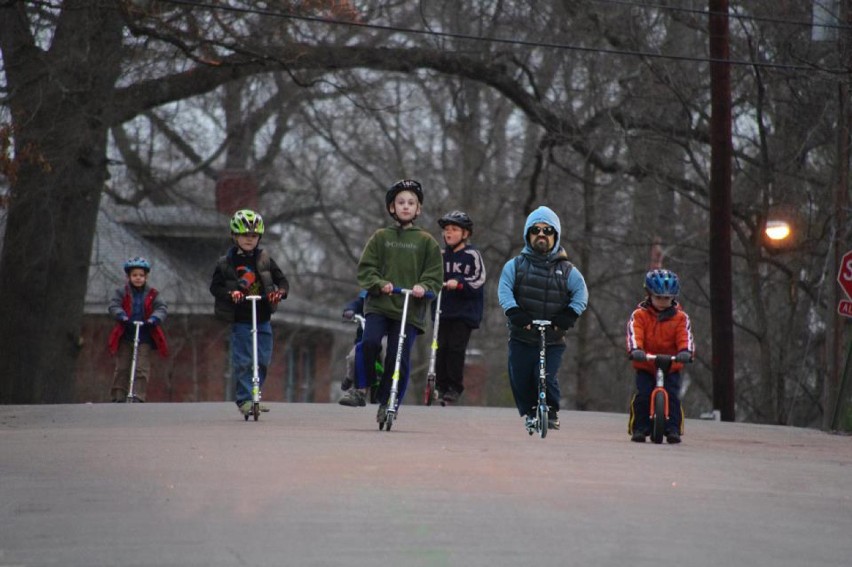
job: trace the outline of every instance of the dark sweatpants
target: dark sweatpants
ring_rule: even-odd
[[[650,433],[650,395],[656,384],[656,379],[654,375],[646,371],[638,370],[636,376],[636,392],[631,403],[629,433],[637,430],[646,433]],[[683,416],[679,396],[681,388],[681,376],[679,371],[666,375],[664,385],[669,397],[669,419],[666,423],[665,431],[667,435],[670,431],[683,432]]]
[[[436,354],[436,387],[439,392],[453,391],[460,395],[464,390],[463,379],[464,375],[465,355],[472,329],[462,320],[451,319],[449,320],[441,320],[438,331],[438,348]]]

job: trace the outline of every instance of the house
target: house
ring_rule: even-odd
[[[234,386],[231,374],[229,349],[230,325],[213,316],[213,299],[209,292],[209,281],[216,260],[229,245],[227,226],[230,216],[221,212],[174,206],[144,208],[103,206],[100,213],[92,253],[82,335],[82,346],[75,371],[76,400],[80,402],[108,402],[115,360],[107,353],[107,340],[114,323],[107,315],[108,303],[114,290],[126,283],[123,265],[128,257],[145,256],[152,264],[150,282],[168,303],[169,315],[164,325],[171,353],[167,359],[152,355],[152,369],[148,387],[148,402],[220,401],[233,399]],[[263,400],[295,402],[329,402],[339,396],[338,383],[331,379],[340,375],[342,362],[353,338],[352,326],[341,321],[340,310],[319,306],[295,293],[280,305],[272,320],[274,340],[273,359],[263,391]],[[269,246],[275,258],[274,245]]]

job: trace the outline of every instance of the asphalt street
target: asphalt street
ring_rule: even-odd
[[[631,444],[626,432],[626,415],[561,411],[562,428],[543,439],[528,436],[513,408],[403,406],[392,432],[380,432],[375,422],[375,406],[348,408],[333,404],[276,404],[257,422],[242,420],[232,403],[0,406],[0,566],[377,566],[501,566],[505,565],[823,567],[852,566],[852,438],[799,428],[688,420],[682,445]]]

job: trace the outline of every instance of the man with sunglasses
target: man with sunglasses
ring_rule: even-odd
[[[518,411],[525,420],[525,426],[534,417],[537,394],[539,355],[539,331],[532,326],[533,320],[550,320],[553,326],[546,331],[546,349],[547,403],[549,409],[548,429],[559,429],[558,413],[561,394],[557,375],[565,349],[565,332],[572,327],[586,308],[588,301],[588,291],[583,277],[579,270],[569,262],[564,248],[560,246],[561,222],[553,210],[541,205],[527,217],[524,227],[524,246],[520,254],[504,265],[498,285],[498,300],[508,319],[509,337],[508,362],[510,383]]]

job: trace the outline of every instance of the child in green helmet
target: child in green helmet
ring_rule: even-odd
[[[258,246],[265,229],[261,215],[249,209],[242,209],[235,213],[230,222],[230,230],[234,244],[225,255],[219,258],[213,273],[210,290],[215,299],[215,314],[231,323],[231,365],[235,383],[235,400],[238,408],[244,416],[251,412],[253,355],[252,334],[252,305],[244,299],[251,294],[263,296],[256,307],[258,363],[261,388],[272,357],[272,339],[271,316],[282,299],[286,299],[289,289],[288,281],[279,267],[266,251]],[[261,406],[261,411],[268,411],[267,406]]]

